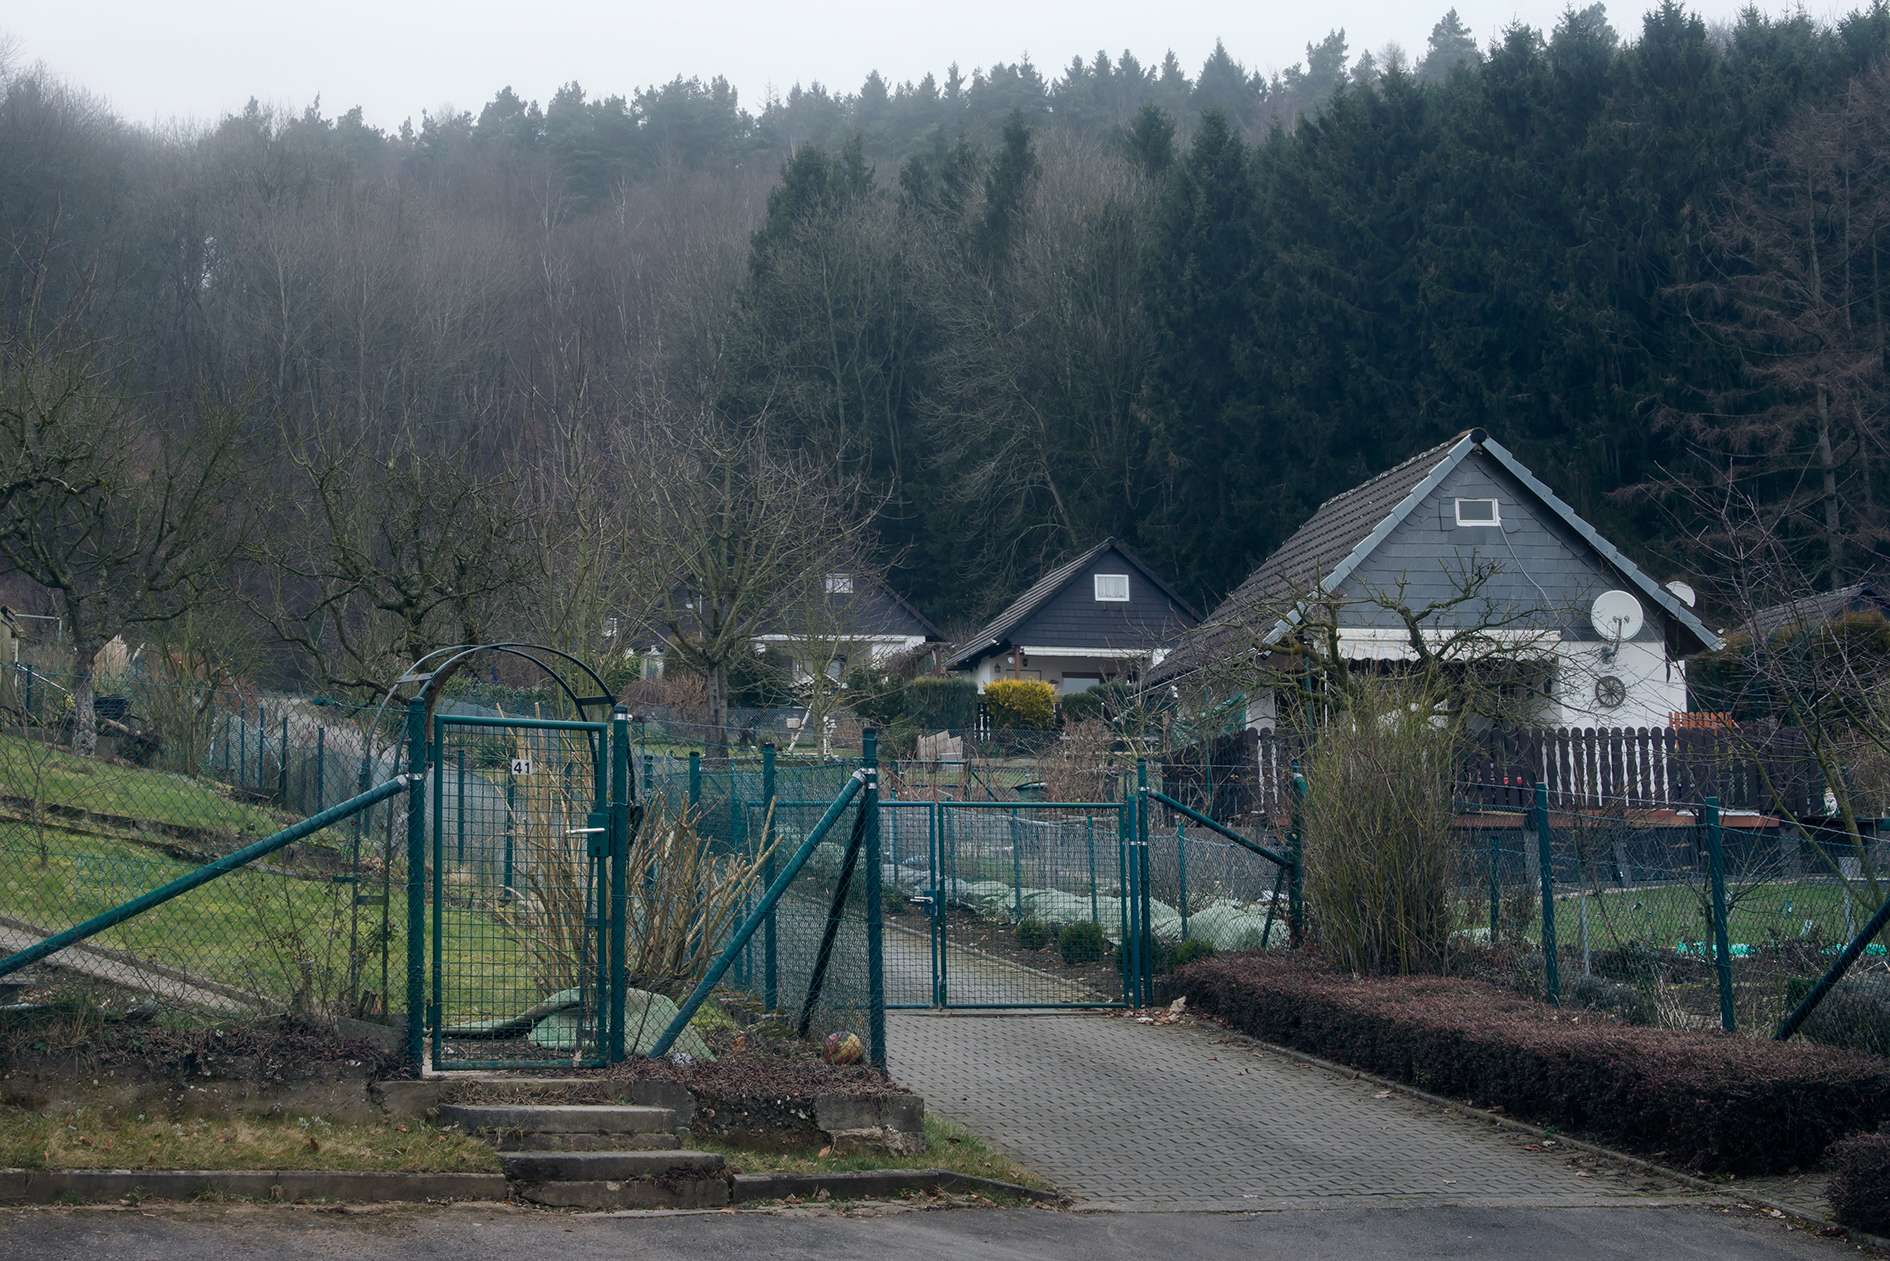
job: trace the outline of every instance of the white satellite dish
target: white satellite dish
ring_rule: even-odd
[[[1643,625],[1644,617],[1641,604],[1632,594],[1621,590],[1608,590],[1597,596],[1591,608],[1591,624],[1602,638],[1616,644],[1634,637]]]
[[[1666,589],[1688,607],[1692,608],[1696,606],[1697,596],[1695,589],[1685,582],[1680,580],[1673,580],[1664,585]]]

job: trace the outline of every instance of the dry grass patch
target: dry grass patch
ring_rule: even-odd
[[[335,1124],[318,1117],[162,1120],[81,1113],[58,1115],[12,1111],[0,1116],[0,1166],[37,1169],[107,1168],[216,1170],[297,1169],[398,1172],[498,1172],[500,1167],[494,1149],[457,1131],[418,1123]]]

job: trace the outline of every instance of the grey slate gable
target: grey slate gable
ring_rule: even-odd
[[[1016,646],[1151,650],[1170,646],[1199,622],[1199,614],[1121,545],[1110,539],[1043,576],[975,635],[946,663],[948,667],[968,666],[988,655]],[[1130,597],[1128,602],[1105,602],[1094,599],[1094,574],[1128,574]]]
[[[1629,584],[1486,450],[1473,449],[1360,561],[1338,591],[1344,598],[1362,600],[1371,592],[1395,592],[1400,579],[1405,583],[1402,600],[1411,609],[1450,599],[1458,592],[1458,575],[1479,562],[1494,560],[1503,568],[1485,587],[1481,598],[1433,619],[1439,627],[1474,625],[1493,609],[1527,611],[1523,619],[1508,624],[1520,629],[1556,630],[1569,639],[1595,639],[1586,613],[1596,594]],[[1455,502],[1458,498],[1497,499],[1502,527],[1458,526]],[[1356,602],[1348,607],[1348,625],[1394,627],[1399,624],[1389,611]],[[1654,643],[1663,638],[1665,614],[1654,608],[1635,639]]]
[[[1450,587],[1439,564],[1457,564],[1462,536],[1488,536],[1491,554],[1499,548],[1507,571],[1491,594],[1527,595],[1526,608],[1551,608],[1540,624],[1579,639],[1587,617],[1572,618],[1569,611],[1605,588],[1619,586],[1637,593],[1650,616],[1640,638],[1667,636],[1681,654],[1720,643],[1676,597],[1659,586],[1482,430],[1470,430],[1330,499],[1252,574],[1147,681],[1158,684],[1196,671],[1220,653],[1243,650],[1257,632],[1269,641],[1284,633],[1304,613],[1299,601],[1315,588],[1356,597],[1365,585],[1382,590],[1406,574],[1405,604],[1423,607],[1421,582],[1437,593]],[[1518,517],[1510,528],[1456,527],[1453,501],[1459,497],[1496,497]],[[1443,513],[1450,512],[1451,542],[1444,538]]]

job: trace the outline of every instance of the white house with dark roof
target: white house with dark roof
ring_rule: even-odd
[[[1148,677],[1147,683],[1174,686],[1211,679],[1233,653],[1264,653],[1312,614],[1315,605],[1337,609],[1339,652],[1350,660],[1415,659],[1408,628],[1374,596],[1403,589],[1398,601],[1415,611],[1455,595],[1467,565],[1496,565],[1478,600],[1438,614],[1423,629],[1438,638],[1479,625],[1541,654],[1547,678],[1535,722],[1548,727],[1660,727],[1688,708],[1684,657],[1721,644],[1690,608],[1691,591],[1678,583],[1672,591],[1653,580],[1482,430],[1471,430],[1328,500]],[[1275,724],[1274,697],[1249,696],[1247,725],[1265,731]]]
[[[1040,578],[945,662],[946,671],[968,675],[981,687],[998,678],[1037,679],[1051,684],[1060,695],[1070,695],[1110,681],[1137,676],[1159,660],[1200,620],[1197,611],[1118,542],[1109,539]]]

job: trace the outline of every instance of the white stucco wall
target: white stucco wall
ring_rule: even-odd
[[[1670,715],[1688,709],[1684,662],[1669,661],[1664,643],[1639,641],[1623,643],[1611,659],[1604,659],[1604,643],[1563,641],[1555,647],[1556,671],[1551,703],[1542,717],[1545,727],[1663,727],[1669,725]],[[1597,683],[1609,677],[1620,680],[1626,690],[1626,698],[1615,708],[1603,708],[1596,699]]]

